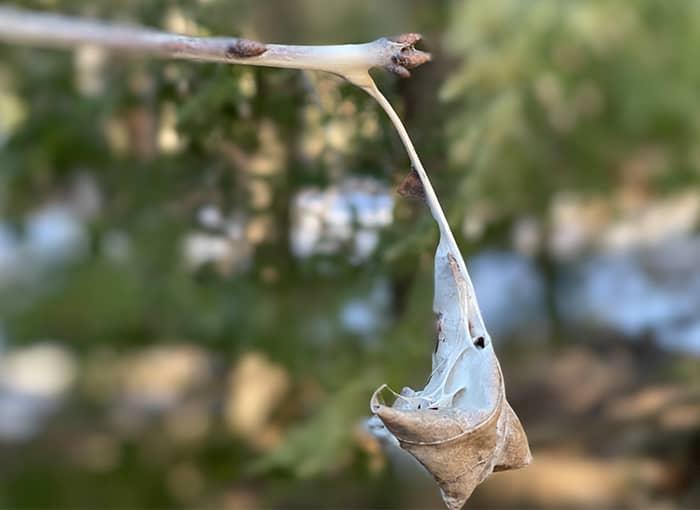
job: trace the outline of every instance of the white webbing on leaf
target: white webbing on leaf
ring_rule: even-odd
[[[518,419],[506,401],[502,373],[480,311],[473,285],[445,215],[407,132],[396,113],[373,83],[364,89],[377,100],[386,112],[400,135],[423,188],[426,203],[439,228],[440,238],[435,257],[435,292],[433,308],[438,318],[438,335],[436,348],[432,358],[432,372],[424,389],[416,391],[410,388],[403,389],[391,405],[385,405],[380,396],[388,386],[384,385],[371,397],[371,409],[375,416],[370,428],[377,435],[394,439],[429,471],[439,484],[445,505],[451,510],[461,508],[476,487],[494,471],[523,467],[531,461],[527,438]]]

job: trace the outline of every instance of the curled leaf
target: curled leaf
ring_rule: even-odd
[[[502,373],[488,333],[484,326],[471,282],[460,254],[452,250],[442,234],[435,258],[435,288],[434,309],[438,318],[438,339],[432,362],[432,373],[424,389],[417,391],[405,387],[391,405],[384,403],[382,395],[387,387],[382,385],[371,398],[371,410],[384,428],[383,433],[389,433],[430,472],[439,485],[446,506],[451,510],[461,508],[479,483],[485,480],[492,472],[523,467],[532,461],[525,433],[517,417],[506,400]]]

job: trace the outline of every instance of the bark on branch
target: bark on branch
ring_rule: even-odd
[[[309,46],[270,44],[236,37],[196,37],[174,34],[135,26],[112,24],[96,21],[40,12],[25,11],[0,6],[0,40],[12,43],[53,47],[71,47],[88,44],[98,45],[113,51],[142,55],[191,60],[326,71],[341,75],[354,81],[360,78],[357,71],[377,67],[382,67],[403,77],[411,76],[409,70],[430,60],[429,54],[415,49],[414,45],[421,37],[417,34],[404,34],[398,37],[382,38],[363,44]]]

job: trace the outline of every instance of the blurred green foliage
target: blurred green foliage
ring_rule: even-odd
[[[462,178],[458,193],[464,197],[462,210],[451,210],[457,217],[482,197],[497,202],[497,215],[545,213],[554,193],[560,190],[607,192],[626,179],[647,181],[653,188],[667,190],[699,182],[697,144],[700,126],[697,117],[688,114],[696,98],[700,77],[700,69],[691,49],[698,44],[700,5],[696,2],[665,3],[654,1],[566,2],[499,0],[487,4],[465,1],[454,7],[446,39],[447,50],[461,56],[440,95],[453,105],[448,128],[451,161],[455,169],[455,180],[468,167],[470,179]],[[653,168],[636,170],[630,168],[636,158],[656,158]]]

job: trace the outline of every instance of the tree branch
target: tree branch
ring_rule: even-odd
[[[421,37],[416,34],[406,34],[393,38],[381,38],[365,44],[310,46],[267,44],[246,39],[230,37],[196,37],[174,34],[135,26],[111,24],[59,15],[0,7],[0,41],[32,45],[66,48],[89,44],[97,45],[118,52],[190,60],[325,71],[338,74],[357,84],[367,84],[362,72],[374,67],[382,67],[403,77],[411,76],[409,70],[430,60],[429,54],[416,50],[413,46]]]

